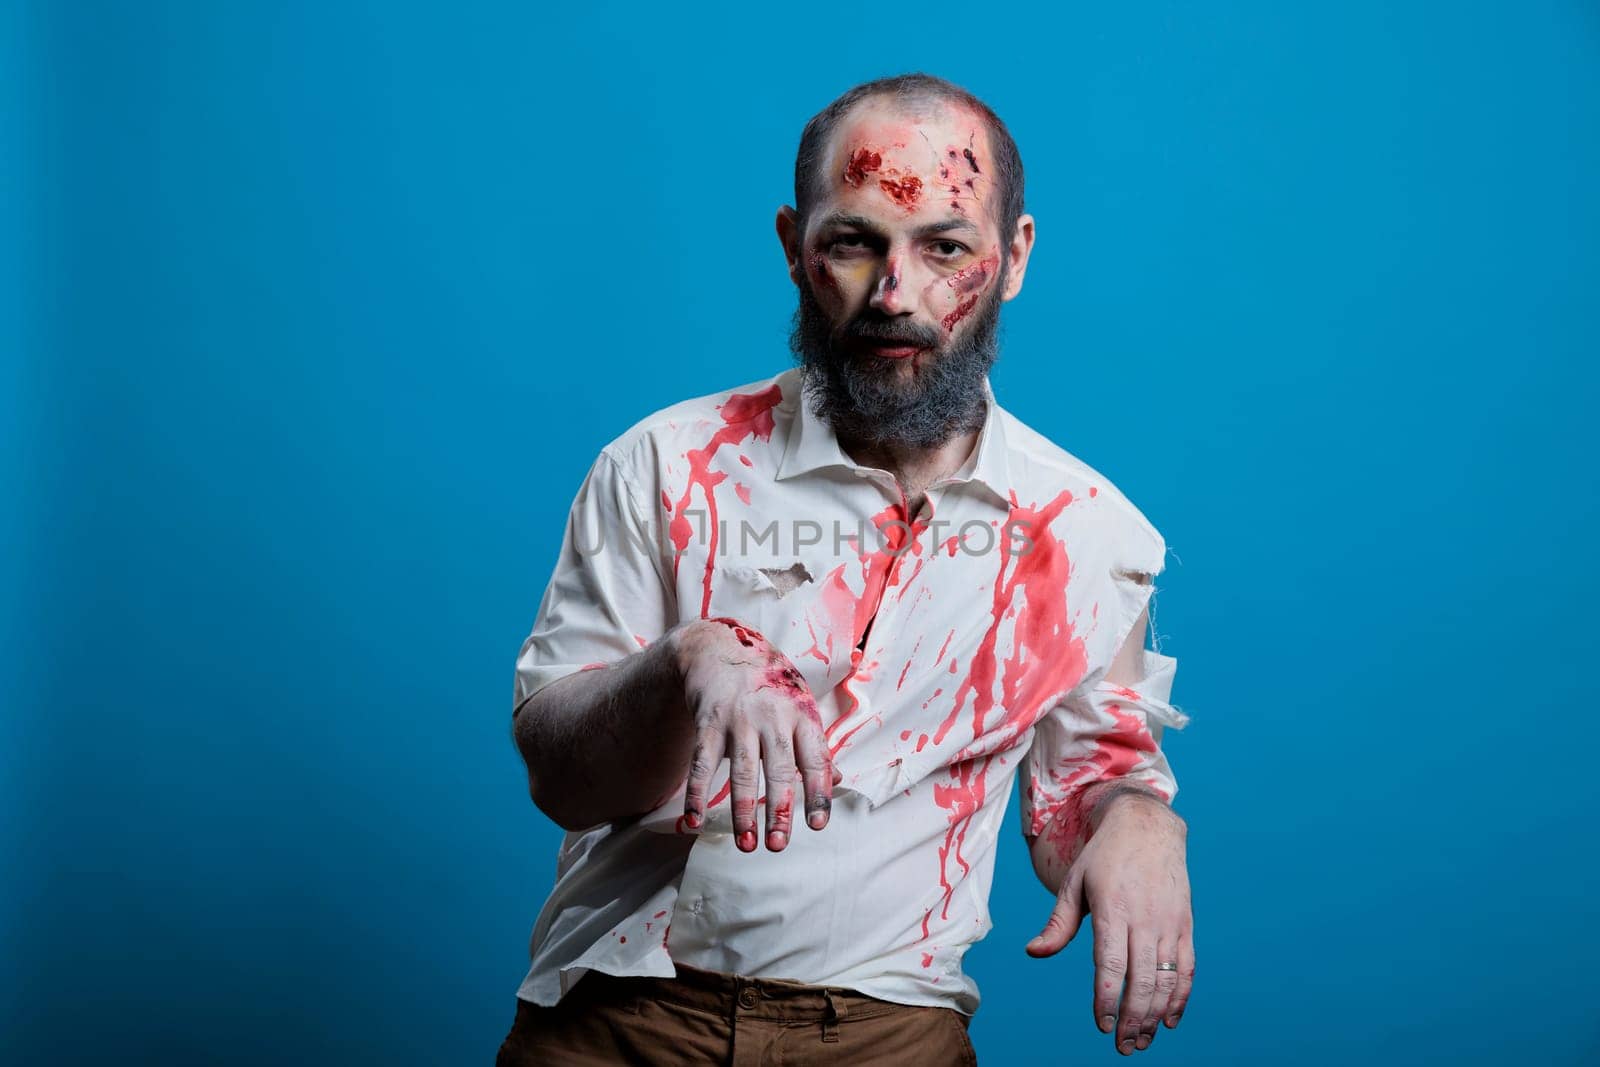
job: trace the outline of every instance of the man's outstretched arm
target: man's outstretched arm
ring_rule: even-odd
[[[1113,712],[1116,726],[1099,740],[1101,747],[1118,746],[1125,759],[1110,761],[1127,773],[1083,781],[1046,810],[1046,817],[1029,839],[1031,857],[1041,881],[1057,895],[1056,905],[1042,933],[1026,946],[1030,956],[1045,957],[1060,951],[1075,935],[1086,913],[1092,913],[1095,942],[1094,1018],[1102,1032],[1114,1032],[1117,1049],[1126,1055],[1150,1045],[1160,1021],[1175,1028],[1186,1006],[1194,975],[1193,924],[1186,861],[1186,823],[1171,808],[1155,772],[1140,776],[1138,770],[1155,766],[1147,757],[1160,753],[1156,738],[1137,716]],[[1106,675],[1106,685],[1125,687],[1140,683],[1147,617],[1142,613]],[[1176,970],[1157,969],[1157,962],[1176,962]]]
[[[692,724],[684,707],[682,683],[671,654],[675,634],[671,633],[613,664],[579,671],[553,681],[521,702],[513,711],[513,739],[528,769],[529,793],[536,806],[565,830],[574,831],[653,810],[681,784],[693,744]]]
[[[702,826],[710,780],[725,756],[730,760],[729,791],[736,845],[746,853],[757,848],[755,809],[762,780],[768,793],[766,837],[769,850],[782,851],[792,834],[792,806],[802,798],[809,827],[822,830],[828,820],[835,776],[813,697],[794,665],[759,632],[730,618],[682,622],[645,648],[609,666],[596,665],[550,682],[527,699],[514,712],[513,736],[528,768],[530,793],[536,805],[565,829],[577,830],[654,810],[685,785],[685,825]]]
[[[573,502],[558,561],[517,665],[512,737],[527,767],[534,804],[570,832],[653,811],[685,787],[684,826],[700,829],[706,808],[723,797],[707,797],[709,784],[725,756],[731,764],[727,791],[737,846],[748,853],[757,847],[756,807],[763,779],[768,793],[766,839],[769,850],[782,850],[791,836],[792,805],[803,797],[807,825],[818,830],[827,823],[834,775],[814,699],[793,662],[755,630],[730,617],[680,620],[668,568],[635,494],[636,483],[651,489],[647,464],[626,468],[609,451],[601,451]]]

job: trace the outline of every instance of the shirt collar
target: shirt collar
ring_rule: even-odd
[[[778,377],[783,395],[782,408],[792,411],[791,427],[775,478],[779,481],[826,467],[837,466],[858,470],[867,469],[844,453],[832,428],[813,413],[803,391],[803,368],[793,367]],[[998,404],[987,374],[983,382],[987,410],[976,447],[960,471],[946,479],[946,483],[977,482],[989,490],[1002,506],[1009,506],[1009,495],[1012,485],[1005,431],[1005,414]]]

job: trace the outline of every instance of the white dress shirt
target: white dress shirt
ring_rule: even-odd
[[[1168,703],[1175,659],[1144,650],[1140,683],[1117,688],[1102,679],[1147,602],[1166,555],[1163,537],[1107,479],[1003,410],[986,381],[989,408],[977,445],[962,471],[929,487],[921,513],[911,517],[892,474],[853,462],[803,396],[798,366],[762,381],[678,403],[637,423],[603,449],[574,499],[558,561],[516,665],[516,702],[569,673],[618,661],[688,618],[730,616],[756,628],[795,664],[815,696],[841,781],[824,831],[806,828],[800,803],[786,850],[739,853],[733,842],[725,760],[699,832],[682,825],[683,792],[645,816],[565,835],[556,881],[533,930],[530,970],[517,995],[551,1006],[587,972],[672,977],[675,961],[713,970],[846,987],[890,1001],[977,1011],[978,989],[962,970],[962,955],[991,928],[987,905],[999,829],[1019,769],[1024,833],[1050,833],[1052,816],[1092,781],[1125,776],[1173,797],[1177,787],[1159,743],[1163,726],[1183,728],[1188,717]]]

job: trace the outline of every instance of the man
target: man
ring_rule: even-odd
[[[1175,660],[1144,650],[1148,602],[1166,550],[1161,536],[1106,479],[999,408],[989,384],[1000,304],[1021,292],[1035,224],[1022,210],[1022,163],[1005,125],[979,100],[944,80],[912,74],[855,87],[810,121],[796,157],[795,205],[779,210],[776,227],[800,301],[791,342],[800,365],[758,382],[682,402],[642,420],[604,448],[575,499],[556,570],[518,661],[514,729],[535,804],[568,831],[500,1063],[974,1063],[965,1027],[979,1000],[960,958],[984,933],[998,829],[1020,766],[1023,826],[1036,871],[1058,900],[1028,954],[1051,956],[1094,914],[1094,1021],[1128,1055],[1182,1016],[1195,968],[1183,822],[1168,806],[1176,788],[1158,738],[1188,720],[1167,702]]]

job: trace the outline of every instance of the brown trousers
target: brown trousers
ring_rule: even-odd
[[[842,989],[781,980],[750,978],[677,965],[677,978],[615,977],[591,970],[555,1007],[541,1007],[518,998],[514,1023],[499,1051],[495,1067],[588,1067],[592,1065],[721,1065],[735,1067],[859,1064],[918,1067],[976,1067],[976,1056],[967,1034],[967,1017],[951,1008],[901,1005]]]

